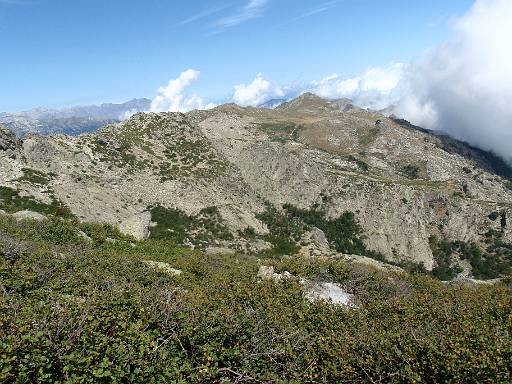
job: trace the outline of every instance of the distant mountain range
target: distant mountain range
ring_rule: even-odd
[[[147,99],[135,99],[121,104],[106,103],[99,105],[68,107],[70,108],[56,109],[37,108],[31,110],[14,113],[0,113],[0,123],[13,131],[20,137],[30,133],[48,134],[53,133],[61,133],[71,135],[77,135],[83,133],[92,132],[103,126],[123,120],[135,113],[145,111],[150,108],[151,100]]]

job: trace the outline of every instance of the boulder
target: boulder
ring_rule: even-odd
[[[320,301],[322,301],[332,305],[355,308],[355,296],[346,292],[346,291],[334,283],[326,282],[317,282],[302,278],[298,278],[286,271],[281,274],[275,273],[273,266],[260,266],[258,273],[258,277],[265,280],[272,280],[277,283],[285,280],[296,279],[303,286],[304,292],[304,298],[313,303]]]
[[[323,301],[331,305],[350,307],[355,307],[354,300],[354,295],[348,293],[336,284],[335,283],[321,282],[315,282],[304,279],[300,279],[300,283],[304,286],[304,296],[308,301],[313,302]]]
[[[151,217],[151,213],[146,211],[141,213],[134,215],[128,218],[121,222],[119,226],[120,231],[124,234],[133,236],[137,240],[143,240],[148,238],[150,233]]]
[[[14,213],[12,216],[17,220],[28,220],[26,219],[32,220],[41,221],[46,219],[46,217],[40,213],[28,210],[24,210]]]
[[[5,151],[9,153],[10,157],[14,156],[16,150],[20,147],[21,143],[16,137],[16,135],[10,130],[0,126],[0,150]]]
[[[311,244],[315,245],[319,248],[329,248],[329,242],[324,232],[318,228],[314,227],[312,229],[304,234],[302,240],[307,244]]]
[[[282,274],[275,273],[274,271],[274,267],[272,266],[260,266],[257,276],[262,279],[269,280],[273,280],[277,282],[288,279],[293,278],[293,275],[286,271]]]
[[[259,253],[271,250],[273,248],[272,244],[263,240],[259,239],[257,239],[250,241],[247,245],[247,251],[251,253]]]

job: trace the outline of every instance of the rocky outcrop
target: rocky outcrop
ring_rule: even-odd
[[[7,129],[0,125],[0,151],[2,151],[9,157],[13,158],[16,156],[16,152],[19,148],[21,144],[21,141],[17,139],[15,134],[11,131]]]
[[[28,135],[21,144],[9,131],[0,130],[0,183],[48,203],[54,199],[63,203],[81,220],[106,222],[119,226],[123,232],[142,240],[151,233],[149,209],[157,205],[178,210],[191,218],[215,206],[219,216],[211,227],[221,226],[233,236],[226,242],[205,241],[204,247],[229,247],[253,253],[268,252],[273,245],[267,242],[268,228],[257,216],[270,204],[278,209],[285,203],[302,208],[321,207],[332,220],[346,211],[353,212],[363,231],[362,236],[367,249],[382,253],[388,260],[423,262],[428,269],[435,266],[429,240],[431,236],[478,243],[489,229],[501,232],[505,241],[512,241],[511,221],[512,193],[507,186],[504,167],[493,167],[493,158],[466,145],[380,114],[356,108],[344,108],[349,104],[347,100],[329,101],[306,94],[275,109],[244,108],[234,105],[224,105],[209,111],[195,111],[188,113],[136,114],[125,122],[108,126],[95,133],[76,137]],[[335,253],[322,231],[314,229],[301,240],[304,255],[315,257]],[[252,232],[251,236],[242,237],[244,231]]]

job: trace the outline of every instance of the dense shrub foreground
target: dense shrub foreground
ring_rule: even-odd
[[[300,284],[293,282],[274,283],[257,281],[258,260],[249,257],[209,256],[178,248],[165,241],[149,241],[132,245],[111,228],[91,225],[79,228],[94,239],[92,243],[77,234],[76,223],[57,221],[42,223],[18,223],[0,216],[0,382],[202,382],[401,382],[504,383],[512,381],[512,294],[507,285],[473,288],[446,285],[423,275],[386,274],[361,267],[348,266],[340,261],[309,261],[292,258],[265,260],[279,271],[287,270],[297,275],[339,283],[358,296],[359,309],[353,310],[308,303],[303,298]],[[184,272],[181,276],[173,276],[156,270],[143,263],[143,259],[167,262]],[[118,238],[119,242],[106,241],[107,237]]]

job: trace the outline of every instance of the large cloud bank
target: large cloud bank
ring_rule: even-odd
[[[345,97],[353,99],[356,104],[374,109],[382,109],[388,107],[397,115],[426,128],[443,131],[487,150],[492,150],[512,162],[512,48],[512,0],[477,0],[469,12],[454,22],[454,35],[450,41],[428,52],[410,64],[394,64],[384,68],[373,68],[354,78],[344,79],[334,76],[313,83],[312,91],[318,95],[330,98]]]
[[[442,130],[486,149],[491,149],[509,160],[512,160],[512,51],[511,47],[512,33],[512,0],[477,0],[469,13],[455,22],[455,35],[452,40],[428,53],[422,58],[410,65],[400,84],[402,96],[396,106],[395,113],[405,117],[417,124],[429,128]]]

